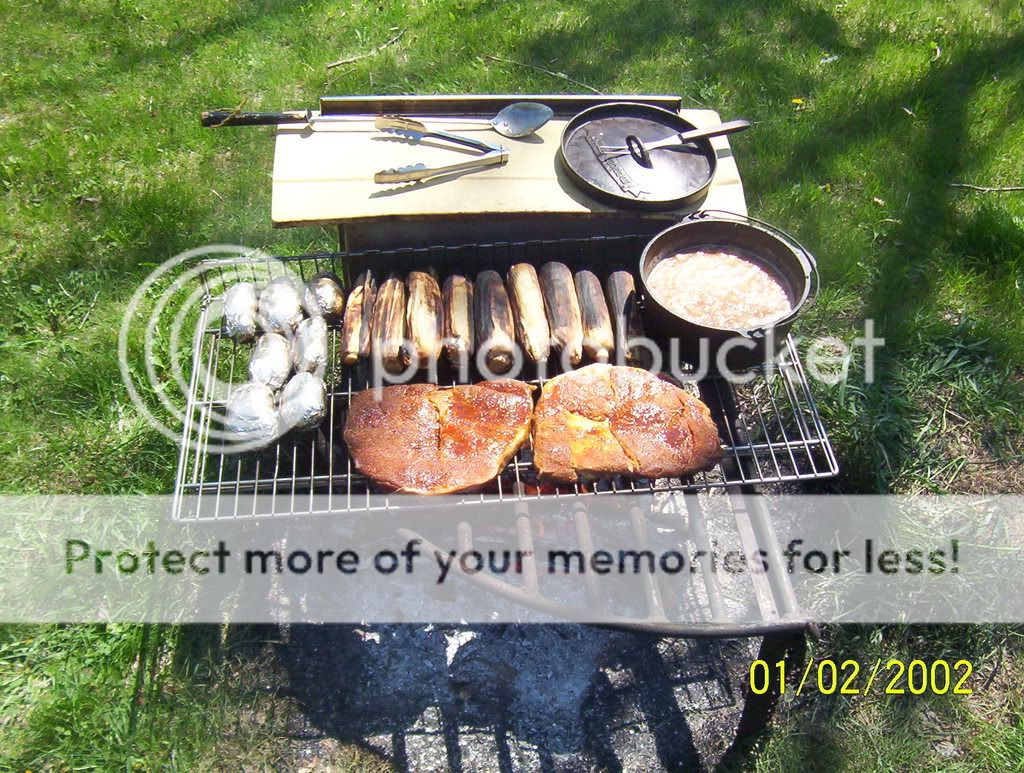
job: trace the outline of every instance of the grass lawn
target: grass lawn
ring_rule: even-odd
[[[266,110],[312,106],[323,93],[568,92],[579,88],[533,69],[491,61],[488,54],[556,70],[602,91],[681,93],[685,103],[752,119],[756,126],[733,141],[752,213],[796,233],[818,256],[824,289],[799,331],[851,340],[867,315],[886,339],[876,383],[864,386],[858,361],[845,382],[816,390],[844,470],[834,488],[852,492],[1024,492],[1024,192],[976,192],[950,183],[1004,186],[1024,183],[1024,16],[1018,0],[964,0],[960,2],[770,0],[766,2],[479,2],[455,0],[170,3],[165,0],[86,0],[73,4],[9,0],[0,7],[0,309],[0,493],[157,493],[171,490],[178,449],[148,426],[129,401],[118,372],[116,338],[125,303],[151,268],[185,248],[230,241],[285,254],[333,247],[334,233],[318,229],[273,230],[269,223],[272,130],[201,130],[196,117],[201,109],[239,105]],[[203,767],[227,744],[258,755],[275,753],[245,740],[252,727],[275,727],[254,705],[231,656],[199,673],[174,665],[180,630],[108,627],[7,628],[0,636],[0,769],[94,766]],[[976,657],[990,684],[969,699],[809,700],[786,705],[778,727],[750,762],[765,769],[807,767],[806,752],[824,768],[1020,769],[1024,755],[1018,634],[1010,629],[834,630],[819,647],[869,657],[944,653]],[[399,44],[330,72],[325,63],[374,49],[397,30],[407,29]],[[163,688],[138,697],[134,681],[144,636],[145,668]]]

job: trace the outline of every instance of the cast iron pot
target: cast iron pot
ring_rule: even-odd
[[[644,249],[640,259],[639,272],[644,293],[643,314],[646,329],[653,338],[678,339],[680,358],[696,367],[704,366],[709,372],[737,372],[761,365],[774,358],[783,345],[795,320],[812,299],[818,284],[817,263],[810,253],[794,239],[779,229],[755,218],[713,210],[705,210],[693,214],[655,236]],[[748,329],[726,329],[710,327],[674,313],[661,304],[648,287],[647,280],[655,265],[665,258],[697,247],[737,248],[758,261],[782,284],[793,304],[792,312],[772,323]],[[702,353],[701,339],[706,340],[706,353]]]
[[[717,169],[718,153],[708,138],[698,139],[670,151],[664,150],[651,157],[634,152],[638,146],[663,139],[668,135],[691,131],[697,127],[675,112],[644,103],[612,102],[593,106],[574,116],[563,128],[558,154],[562,168],[579,189],[593,197],[619,208],[658,211],[688,207],[702,200],[708,191]],[[596,142],[626,145],[632,151],[613,159],[602,158],[594,146]],[[735,119],[722,134],[730,134],[749,128],[750,122]]]

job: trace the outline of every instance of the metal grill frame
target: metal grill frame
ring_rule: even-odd
[[[210,319],[216,319],[212,277],[218,272],[251,269],[254,278],[288,269],[307,280],[320,271],[332,270],[350,287],[351,277],[364,268],[402,272],[431,266],[443,277],[453,272],[472,275],[486,267],[503,272],[511,263],[559,260],[575,268],[588,267],[602,276],[621,267],[634,272],[639,255],[649,236],[635,235],[368,251],[357,253],[319,253],[268,259],[259,257],[204,260],[199,267],[203,288],[175,489],[174,517],[184,521],[211,510],[207,497],[213,496],[212,515],[202,519],[232,519],[388,509],[393,506],[388,497],[373,493],[368,481],[356,471],[339,435],[351,394],[369,384],[368,365],[334,366],[328,375],[328,416],[322,429],[304,435],[288,434],[260,453],[224,455],[208,452],[213,409],[222,410],[228,394],[214,394],[215,376],[226,360],[229,390],[235,383],[239,344],[222,337]],[[497,480],[496,489],[461,495],[459,502],[483,503],[544,497],[628,493],[698,492],[729,487],[800,482],[829,478],[838,474],[838,464],[812,395],[793,339],[787,338],[774,374],[758,371],[747,385],[733,384],[720,377],[703,378],[696,386],[716,419],[725,452],[722,464],[691,479],[640,480],[617,477],[592,484],[532,490],[535,479],[529,444],[520,451]],[[329,329],[329,362],[337,363],[338,329]],[[269,495],[270,511],[256,509],[257,494]],[[251,502],[252,510],[239,509],[244,502]],[[196,507],[185,513],[185,502]],[[200,427],[196,437],[188,429]]]

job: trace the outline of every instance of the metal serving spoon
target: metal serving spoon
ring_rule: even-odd
[[[481,125],[488,125],[501,135],[511,138],[519,138],[531,135],[547,123],[553,117],[553,110],[546,105],[534,102],[519,102],[508,105],[500,111],[491,119],[467,119],[461,118],[451,119],[461,124],[466,123]]]
[[[355,121],[366,121],[366,116],[313,115],[311,110],[276,113],[248,113],[228,111],[204,111],[201,115],[201,126],[215,128],[233,126],[296,124],[305,123],[315,130],[319,126]],[[440,119],[442,123],[472,124],[488,127],[506,137],[521,138],[532,134],[547,123],[553,116],[552,108],[536,102],[517,102],[507,106],[490,119],[479,119],[455,117]]]

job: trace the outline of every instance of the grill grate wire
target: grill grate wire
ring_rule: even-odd
[[[175,494],[175,518],[232,519],[392,508],[388,497],[374,496],[372,485],[354,468],[340,435],[352,393],[371,385],[368,365],[332,366],[325,380],[328,387],[328,417],[318,431],[288,434],[263,451],[222,455],[211,448],[210,434],[232,390],[247,380],[245,363],[250,348],[223,337],[216,325],[219,294],[226,272],[249,274],[257,282],[288,269],[306,281],[321,270],[334,271],[347,285],[358,271],[368,266],[379,273],[431,267],[442,277],[454,272],[470,276],[486,267],[504,271],[513,263],[560,260],[575,268],[589,267],[601,277],[618,268],[634,266],[648,237],[628,236],[403,249],[346,254],[324,253],[271,259],[237,258],[203,261],[199,275],[205,292],[199,318]],[[705,378],[696,386],[717,422],[726,458],[713,469],[689,479],[636,480],[622,477],[558,488],[538,485],[528,442],[491,486],[480,492],[461,495],[456,501],[478,503],[558,496],[707,491],[730,486],[800,482],[835,476],[839,468],[792,338],[788,338],[774,372],[758,371],[749,383],[737,384],[718,377]],[[329,328],[329,362],[338,363],[339,330]],[[455,383],[442,375],[438,383]]]

